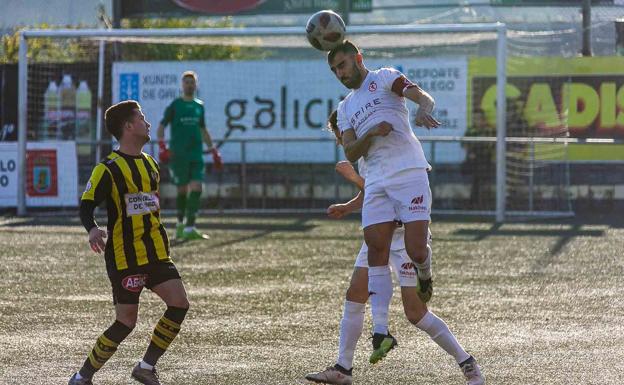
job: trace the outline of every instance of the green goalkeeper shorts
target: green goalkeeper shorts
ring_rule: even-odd
[[[183,186],[188,184],[192,181],[202,181],[204,177],[204,165],[203,161],[195,159],[175,159],[170,162],[170,168],[172,175],[173,183],[177,186]]]

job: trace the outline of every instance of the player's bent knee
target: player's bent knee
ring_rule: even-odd
[[[427,244],[423,242],[422,246],[421,244],[409,246],[406,245],[406,250],[410,259],[418,263],[423,263],[427,259],[428,253]]]
[[[422,307],[416,308],[406,308],[405,310],[405,314],[408,321],[414,325],[418,324],[422,318],[423,318],[427,311],[426,305],[423,304]]]
[[[346,292],[346,300],[353,302],[362,303],[366,303],[368,296],[368,290],[367,286],[359,287],[354,285],[350,285]]]
[[[168,304],[167,302],[167,306],[171,306],[179,308],[187,309],[187,311],[190,307],[190,304],[186,296],[185,296],[171,300]]]

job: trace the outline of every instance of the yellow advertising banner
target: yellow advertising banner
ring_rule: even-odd
[[[529,58],[509,57],[507,64],[507,81],[506,90],[508,109],[520,116],[525,127],[522,132],[544,137],[558,136],[567,131],[571,137],[584,138],[615,138],[624,139],[624,57],[585,57],[567,58],[551,57]],[[496,60],[490,57],[469,59],[468,82],[468,122],[471,127],[473,111],[483,110],[487,126],[494,127],[496,118]],[[570,146],[568,156],[570,160],[624,160],[624,145],[595,145],[584,144]]]

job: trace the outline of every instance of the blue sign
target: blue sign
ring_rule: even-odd
[[[120,101],[132,99],[133,100],[139,101],[139,73],[121,73],[120,76],[120,88],[119,97]]]

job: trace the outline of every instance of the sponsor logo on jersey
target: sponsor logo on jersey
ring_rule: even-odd
[[[368,87],[368,90],[371,92],[373,92],[377,90],[377,85],[375,81],[371,81],[371,82]]]
[[[427,210],[427,206],[423,205],[424,199],[424,195],[419,195],[421,196],[414,197],[411,201],[411,205],[410,203],[409,210],[412,212],[426,212]]]
[[[84,191],[85,193],[89,191],[90,189],[91,191],[92,185],[91,181],[88,181],[87,183]]]
[[[352,116],[350,120],[352,127],[356,128],[360,125],[364,123],[375,111],[377,106],[381,105],[381,98],[376,98],[371,101],[367,103],[360,107]]]
[[[126,290],[133,292],[140,292],[145,285],[147,279],[147,275],[143,274],[135,274],[137,275],[126,276],[122,281],[122,287]]]
[[[128,193],[124,195],[125,202],[126,206],[126,212],[127,216],[142,215],[149,214],[159,210],[159,199],[158,195],[154,192],[147,193],[145,192],[140,192],[138,193]]]

